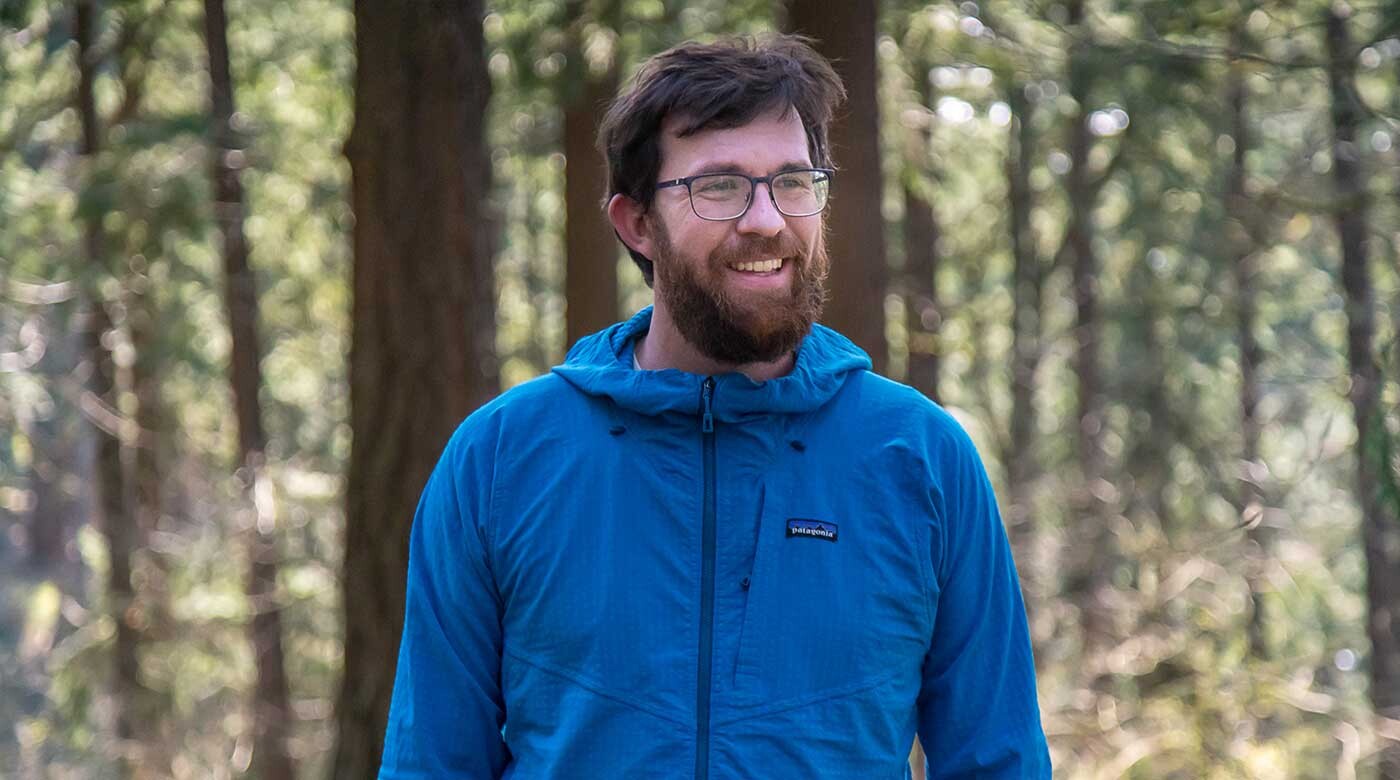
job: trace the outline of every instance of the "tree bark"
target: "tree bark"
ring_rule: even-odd
[[[1268,611],[1265,569],[1272,554],[1272,535],[1265,521],[1263,481],[1265,473],[1259,451],[1261,427],[1257,411],[1260,394],[1258,373],[1263,354],[1254,333],[1257,314],[1254,278],[1256,263],[1248,210],[1246,157],[1252,141],[1247,115],[1247,91],[1243,62],[1231,63],[1227,84],[1227,100],[1231,135],[1235,145],[1226,186],[1227,245],[1230,249],[1235,289],[1236,326],[1241,377],[1239,396],[1241,427],[1241,491],[1239,500],[1249,548],[1246,577],[1251,596],[1248,636],[1250,652],[1255,658],[1267,659],[1269,655],[1266,634]],[[1241,25],[1237,23],[1231,33],[1231,46],[1237,55],[1241,53],[1244,41]]]
[[[131,557],[137,543],[129,470],[123,440],[127,427],[119,414],[118,368],[112,350],[117,335],[102,293],[102,281],[112,273],[101,214],[89,213],[84,218],[83,232],[85,304],[89,307],[85,321],[85,350],[89,367],[83,406],[99,429],[95,476],[97,518],[106,538],[109,551],[107,594],[115,626],[112,661],[113,727],[117,745],[117,772],[126,777],[139,771],[136,703],[141,688],[137,653],[139,636],[132,622],[135,595],[131,575]],[[79,79],[76,98],[82,133],[80,149],[89,182],[102,149],[103,133],[95,99],[95,84],[99,64],[95,47],[99,14],[93,0],[76,0],[73,32],[78,46]]]
[[[821,2],[817,0],[789,0],[789,30],[816,38],[818,50],[831,61],[847,88],[848,101],[830,128],[831,152],[838,168],[826,219],[828,248],[832,261],[828,288],[832,291],[823,321],[846,335],[870,354],[876,371],[883,372],[887,364],[884,309],[887,277],[882,210],[883,185],[879,139],[878,81],[876,63],[877,4],[869,2]]]
[[[1022,83],[1015,82],[1008,91],[1008,103],[1012,117],[1006,171],[1008,186],[1009,222],[1013,257],[1012,364],[1012,407],[1009,428],[1010,451],[1004,457],[1008,473],[1008,531],[1015,548],[1024,555],[1034,530],[1032,484],[1037,475],[1038,467],[1034,450],[1038,410],[1035,403],[1036,379],[1042,354],[1041,333],[1043,270],[1031,224],[1033,201],[1030,179],[1034,149],[1033,107],[1026,97]]]
[[[231,339],[230,379],[238,429],[238,476],[243,490],[244,510],[240,514],[253,520],[238,531],[244,538],[249,555],[245,589],[253,615],[249,628],[256,674],[252,711],[254,761],[259,777],[269,780],[290,780],[295,774],[288,743],[292,724],[284,656],[280,602],[277,591],[279,560],[275,537],[276,520],[273,487],[266,471],[266,440],[258,395],[263,383],[260,366],[261,350],[258,337],[256,280],[249,263],[249,250],[244,231],[245,203],[241,180],[244,156],[232,125],[235,103],[227,38],[227,20],[223,0],[204,0],[205,35],[211,83],[210,120],[215,214],[223,239],[226,308]]]
[[[1101,324],[1099,320],[1097,277],[1099,263],[1093,244],[1093,219],[1094,199],[1088,169],[1092,140],[1088,122],[1090,113],[1089,97],[1092,75],[1083,57],[1084,45],[1077,42],[1071,46],[1071,71],[1069,75],[1069,92],[1076,105],[1070,132],[1069,144],[1071,163],[1066,179],[1070,208],[1068,241],[1073,261],[1073,294],[1076,307],[1074,362],[1077,382],[1077,454],[1085,481],[1092,482],[1101,478],[1103,469],[1102,439],[1103,425],[1101,402],[1102,387],[1098,351]],[[1075,0],[1069,4],[1069,24],[1082,33],[1083,0]]]
[[[615,322],[620,315],[617,279],[618,246],[602,206],[608,179],[606,163],[596,144],[598,122],[619,85],[618,64],[616,54],[603,74],[592,73],[584,53],[584,26],[588,20],[584,0],[567,0],[569,47],[567,62],[563,124],[565,161],[566,249],[566,348],[579,339]],[[615,14],[616,2],[609,2],[602,14],[607,22]]]
[[[939,334],[942,316],[937,283],[941,257],[941,229],[931,198],[933,172],[930,150],[935,119],[930,110],[925,126],[910,131],[911,143],[915,148],[908,161],[915,169],[903,188],[905,207],[905,269],[906,321],[909,349],[907,382],[936,402],[940,398],[938,390],[940,374]],[[915,62],[914,72],[921,86],[921,100],[924,107],[932,109],[935,91],[927,78],[928,69],[922,62]]]
[[[551,354],[549,345],[542,336],[547,326],[547,315],[544,300],[558,290],[548,273],[548,261],[544,247],[552,216],[551,209],[543,208],[533,185],[527,181],[512,183],[518,195],[513,195],[519,202],[519,219],[525,230],[521,244],[524,252],[521,273],[525,296],[528,303],[526,319],[532,335],[523,346],[523,355],[536,372],[545,372],[557,360],[557,356]]]
[[[79,429],[80,418],[72,393],[65,387],[74,379],[83,348],[81,334],[76,332],[78,308],[73,300],[50,304],[40,318],[46,349],[35,369],[53,401],[53,411],[34,420],[30,432],[35,459],[29,473],[29,486],[35,499],[28,520],[28,561],[38,571],[57,571],[67,593],[82,580],[73,573],[67,544],[70,530],[76,528],[91,511],[81,453],[87,432]]]
[[[1123,472],[1131,476],[1124,489],[1123,511],[1140,518],[1143,525],[1155,523],[1167,540],[1174,540],[1170,503],[1166,498],[1173,476],[1168,454],[1178,438],[1173,407],[1165,379],[1173,368],[1169,349],[1163,344],[1162,333],[1172,327],[1170,289],[1159,278],[1148,262],[1138,262],[1126,273],[1124,297],[1134,302],[1133,315],[1121,324],[1120,350],[1124,357],[1116,368],[1125,402],[1133,411],[1132,435],[1123,458]],[[1155,213],[1162,208],[1159,190],[1140,186],[1135,178],[1129,188],[1134,208],[1144,213]],[[1141,228],[1145,246],[1158,246],[1172,239],[1154,222]],[[1139,413],[1145,418],[1145,423],[1136,423]]]
[[[1087,60],[1091,48],[1082,0],[1073,0],[1068,4],[1067,23],[1074,36],[1069,53],[1068,91],[1076,106],[1068,138],[1071,167],[1065,179],[1070,209],[1067,242],[1072,262],[1072,287],[1076,310],[1074,364],[1077,391],[1076,406],[1077,459],[1083,485],[1075,503],[1081,534],[1069,589],[1080,611],[1080,622],[1086,647],[1091,651],[1111,641],[1111,617],[1107,600],[1112,568],[1112,546],[1102,494],[1104,473],[1102,384],[1099,350],[1101,339],[1098,287],[1099,262],[1095,252],[1093,217],[1096,190],[1088,175],[1092,140],[1089,125],[1093,64]]]
[[[345,149],[352,168],[352,203],[355,215],[350,400],[353,437],[347,487],[346,554],[343,576],[346,628],[343,683],[337,706],[338,736],[333,773],[338,778],[373,777],[380,761],[402,622],[409,530],[419,494],[456,423],[498,390],[494,351],[494,304],[486,198],[491,181],[483,126],[490,90],[484,55],[481,1],[356,0],[355,123]]]
[[[1376,715],[1400,721],[1400,521],[1394,503],[1381,493],[1386,480],[1395,480],[1384,457],[1387,434],[1380,404],[1380,371],[1374,351],[1375,299],[1368,264],[1369,200],[1363,179],[1356,136],[1362,113],[1355,93],[1352,46],[1344,17],[1334,7],[1325,11],[1333,133],[1333,172],[1339,202],[1334,217],[1341,248],[1341,279],[1348,324],[1349,393],[1358,433],[1357,458],[1357,492],[1362,514],[1362,533],[1367,565],[1367,632],[1371,643],[1370,694]],[[1378,777],[1382,780],[1400,780],[1400,742],[1383,739]]]
[[[138,432],[130,448],[131,476],[136,540],[133,545],[132,568],[141,587],[134,595],[132,610],[142,635],[141,641],[148,646],[169,634],[172,621],[169,610],[166,560],[148,544],[158,526],[162,512],[163,473],[168,464],[163,457],[162,445],[168,441],[169,432],[164,417],[164,406],[161,396],[163,358],[159,343],[160,313],[148,283],[136,276],[137,270],[133,267],[125,302],[130,339],[135,358],[131,368],[131,386],[136,399],[136,425]],[[148,686],[143,685],[136,705],[140,724],[141,778],[168,777],[170,772],[167,708]]]

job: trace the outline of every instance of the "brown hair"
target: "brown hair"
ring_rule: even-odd
[[[612,102],[600,126],[598,142],[610,168],[608,198],[620,193],[649,208],[661,166],[660,139],[662,122],[671,115],[681,119],[676,132],[682,137],[707,129],[740,127],[774,108],[786,114],[796,111],[804,126],[814,166],[833,167],[826,133],[836,106],[845,99],[845,89],[829,62],[813,49],[809,38],[789,35],[727,38],[710,44],[686,42],[656,55],[643,64],[628,90]],[[628,247],[648,286],[653,284],[652,261]]]

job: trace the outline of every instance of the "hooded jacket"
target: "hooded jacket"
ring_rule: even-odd
[[[1038,712],[1032,657],[1017,576],[990,486],[973,444],[951,416],[917,392],[872,373],[868,357],[840,334],[818,325],[801,344],[790,375],[758,384],[739,374],[707,376],[633,369],[633,346],[650,324],[651,309],[580,341],[553,373],[517,387],[470,415],[453,435],[423,493],[411,534],[405,622],[380,777],[389,780],[432,778],[629,778],[898,780],[906,776],[908,750],[916,730],[927,753],[929,778],[1049,778],[1050,764]]]

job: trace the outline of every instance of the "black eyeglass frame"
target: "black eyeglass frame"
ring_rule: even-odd
[[[790,214],[777,203],[772,186],[772,180],[779,177],[796,173],[817,173],[825,175],[828,187],[834,178],[835,169],[813,167],[783,170],[766,176],[754,177],[743,173],[721,171],[706,173],[659,182],[655,185],[656,189],[685,186],[689,202],[695,215],[702,220],[720,222],[736,220],[742,218],[753,205],[754,197],[758,184],[763,183],[768,185],[767,190],[772,204],[777,211],[784,216],[793,218],[813,216],[824,210],[829,202],[829,192],[821,207],[814,211],[801,214]],[[691,187],[692,182],[699,179],[716,176],[736,176],[749,180],[751,187],[748,199],[742,211],[734,216],[725,218],[712,218],[701,215],[696,208]]]

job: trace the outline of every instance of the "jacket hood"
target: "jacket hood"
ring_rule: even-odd
[[[654,370],[635,370],[632,365],[635,340],[649,330],[653,310],[649,305],[627,320],[581,339],[570,351],[563,365],[553,367],[553,372],[586,394],[606,397],[627,410],[654,416],[667,412],[699,414],[703,376],[672,369]],[[753,415],[798,414],[814,411],[831,399],[852,375],[872,368],[869,356],[841,334],[817,323],[799,345],[793,370],[785,376],[758,383],[739,373],[717,375],[711,413],[722,422],[740,422]]]

